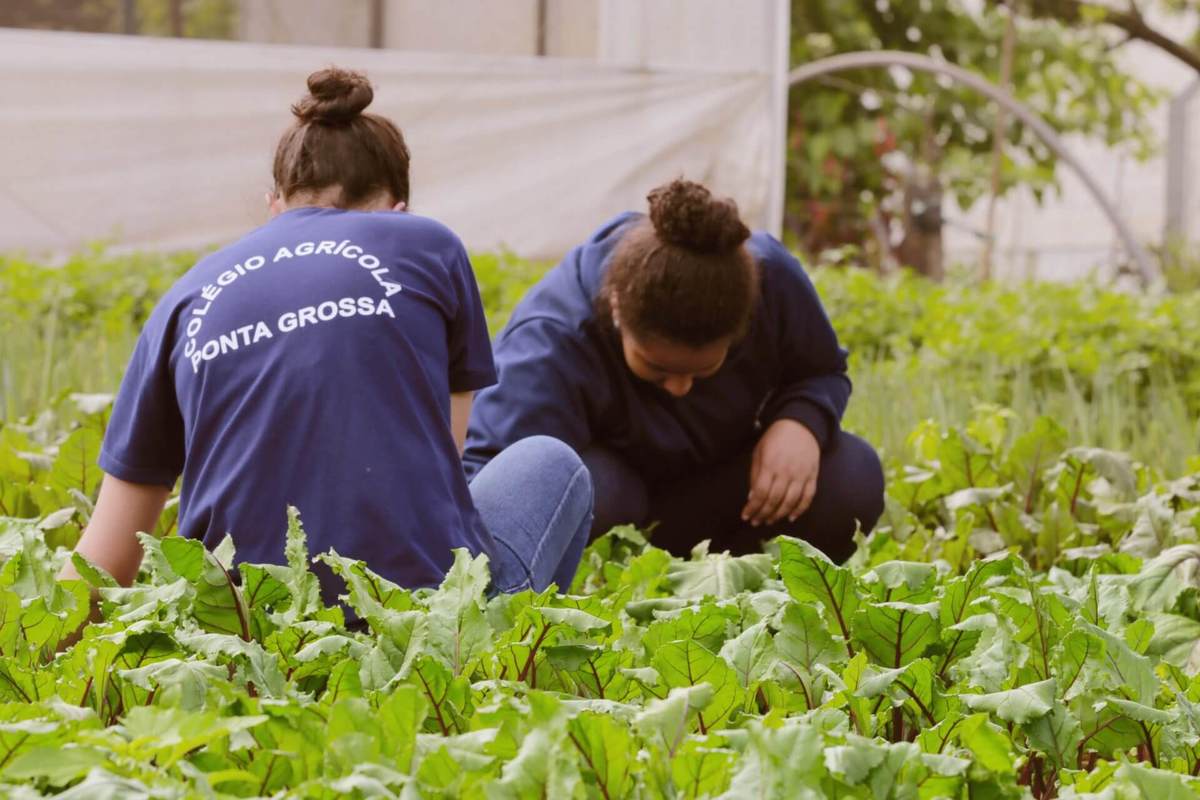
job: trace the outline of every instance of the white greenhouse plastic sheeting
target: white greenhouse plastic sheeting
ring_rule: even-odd
[[[456,230],[472,250],[507,248],[524,257],[557,258],[609,216],[626,208],[643,208],[646,190],[681,173],[736,198],[746,219],[757,227],[778,228],[783,126],[779,76],[767,72],[628,68],[585,61],[194,41],[0,30],[0,252],[62,253],[102,239],[124,248],[186,248],[226,243],[266,220],[263,195],[271,186],[270,167],[274,144],[291,119],[288,106],[303,94],[306,74],[329,63],[365,70],[377,88],[371,110],[389,116],[402,127],[413,155],[412,210],[438,218]]]

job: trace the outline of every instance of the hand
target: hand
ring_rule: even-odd
[[[780,419],[771,424],[762,436],[754,449],[750,475],[750,490],[747,502],[742,512],[742,519],[754,526],[776,523],[785,518],[793,522],[808,509],[816,492],[821,452],[815,436],[801,423],[788,419]]]

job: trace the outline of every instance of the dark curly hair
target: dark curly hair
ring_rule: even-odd
[[[618,305],[620,324],[639,336],[651,336],[698,348],[726,337],[739,338],[748,328],[759,293],[758,267],[745,245],[750,233],[731,198],[714,198],[705,186],[679,178],[648,193],[649,216],[638,222],[625,234],[615,250],[596,301],[598,316],[612,320],[612,300]]]

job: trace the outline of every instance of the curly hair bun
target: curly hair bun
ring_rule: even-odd
[[[303,123],[343,124],[353,121],[373,100],[373,87],[363,73],[334,67],[330,67],[313,73],[307,79],[309,94],[292,106],[292,113]]]
[[[714,198],[708,189],[701,184],[682,179],[677,179],[651,191],[648,196],[650,220],[660,241],[698,253],[719,254],[734,251],[750,237],[750,231],[740,218],[735,201],[728,198]]]

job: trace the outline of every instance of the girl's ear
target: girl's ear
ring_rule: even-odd
[[[394,205],[392,209],[393,211],[402,212],[407,210],[407,201],[399,201]]]
[[[610,314],[613,324],[614,329],[620,330],[619,306],[617,297],[615,291],[609,293],[609,304]]]
[[[264,196],[267,206],[269,217],[272,218],[287,210],[286,204],[276,191],[267,191]]]

